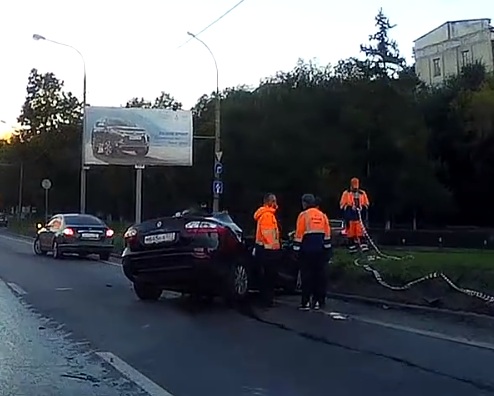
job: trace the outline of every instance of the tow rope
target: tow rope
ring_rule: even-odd
[[[433,272],[414,280],[408,282],[401,286],[397,286],[391,285],[385,281],[379,271],[373,267],[368,263],[378,260],[386,260],[401,261],[414,259],[414,256],[409,254],[401,257],[386,254],[381,251],[375,243],[369,234],[362,219],[361,209],[357,207],[357,212],[359,217],[359,221],[363,231],[364,236],[376,254],[372,255],[368,255],[365,257],[356,258],[353,262],[355,266],[359,267],[372,274],[377,282],[382,286],[394,291],[403,291],[408,290],[413,286],[425,281],[439,278],[445,281],[450,287],[456,291],[472,297],[474,297],[490,304],[494,303],[494,296],[478,291],[460,287],[442,272]],[[362,259],[364,259],[366,263],[361,263]]]

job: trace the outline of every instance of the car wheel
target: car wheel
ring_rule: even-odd
[[[111,156],[114,152],[114,148],[112,142],[108,140],[106,140],[103,144],[103,154],[106,156]]]
[[[137,283],[137,282],[133,284],[135,293],[140,300],[147,301],[155,301],[160,298],[162,293],[162,289],[156,286],[148,284],[142,283]]]
[[[45,251],[41,248],[41,244],[39,238],[37,238],[34,240],[33,247],[34,253],[37,255],[46,255],[47,252]]]
[[[99,256],[100,260],[104,261],[108,261],[110,258],[110,253],[101,253],[103,254],[99,254]]]
[[[137,156],[141,156],[142,157],[146,156],[149,152],[149,147],[145,147],[145,148],[136,149],[135,152]]]
[[[242,301],[247,297],[250,287],[249,276],[247,268],[242,262],[237,262],[231,266],[229,275],[228,280],[227,289],[227,299],[229,303],[237,301]]]
[[[52,254],[54,259],[61,259],[63,255],[60,251],[58,243],[55,240],[53,243],[52,250]]]

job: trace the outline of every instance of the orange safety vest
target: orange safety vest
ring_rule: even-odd
[[[261,206],[254,214],[254,220],[257,222],[255,244],[262,246],[266,249],[273,250],[279,250],[281,246],[280,243],[280,239],[278,223],[275,215],[276,209],[268,206]]]
[[[312,246],[313,249],[318,247],[326,249],[331,247],[331,230],[328,217],[323,212],[316,208],[309,208],[299,214],[297,222],[294,240],[294,250],[300,250],[304,237],[313,235],[312,241],[307,240],[307,242],[311,244],[317,243],[321,246]]]
[[[363,208],[368,208],[370,204],[368,197],[365,191],[359,189],[358,191],[345,190],[342,194],[340,201],[340,208],[343,209],[356,207]]]

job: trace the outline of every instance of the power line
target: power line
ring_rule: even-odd
[[[241,0],[222,15],[207,26],[197,33],[195,33],[195,36],[198,36],[204,32],[222,19],[240,5],[246,0]],[[184,46],[192,40],[195,38],[191,37],[186,41],[184,43],[177,47],[177,50]]]

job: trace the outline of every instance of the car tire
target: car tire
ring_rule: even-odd
[[[34,253],[37,255],[46,255],[47,252],[45,251],[41,248],[41,244],[39,238],[37,238],[34,240],[33,247]]]
[[[55,241],[54,240],[52,247],[52,255],[54,259],[60,259],[64,256],[63,255],[60,250],[57,242]]]
[[[250,287],[250,283],[249,274],[248,270],[246,266],[242,261],[239,261],[230,266],[226,287],[227,289],[227,294],[226,299],[229,304],[242,301],[246,299],[248,295]]]
[[[100,260],[104,261],[108,261],[110,258],[110,253],[101,253],[103,254],[99,254],[99,256]]]
[[[157,301],[161,297],[163,290],[156,286],[144,283],[135,282],[133,285],[135,293],[140,300],[147,301]]]
[[[111,141],[109,140],[105,140],[103,143],[103,154],[106,156],[112,156],[115,152],[114,147]]]

